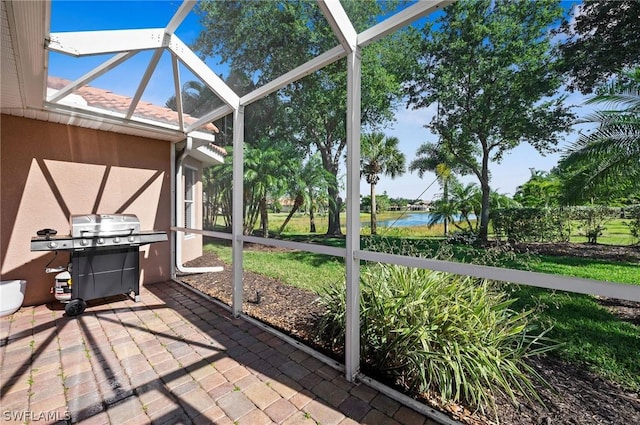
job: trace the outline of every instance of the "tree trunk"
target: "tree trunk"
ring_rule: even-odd
[[[309,209],[310,230],[311,233],[316,233],[316,229],[314,213],[314,209],[312,205],[311,205]]]
[[[342,201],[340,197],[337,189],[333,189],[329,188],[328,191],[329,198],[328,215],[328,224],[327,235],[331,235],[335,236],[342,235],[341,227],[340,222],[340,212]]]
[[[313,193],[311,188],[310,187],[308,192],[309,198],[309,224],[310,232],[312,233],[316,233],[315,219],[314,214],[314,204]]]
[[[448,199],[448,179],[445,178],[443,182],[443,199],[446,205],[448,205],[449,200]],[[444,234],[445,238],[448,235],[449,231],[449,221],[448,216],[444,216]]]
[[[263,236],[263,237],[268,238],[268,221],[267,202],[266,197],[262,197],[260,200],[260,211],[261,225]]]
[[[296,197],[294,201],[294,204],[290,212],[285,220],[281,226],[278,233],[282,233],[291,218],[299,208],[302,204],[304,201],[303,195],[300,192]]]
[[[316,143],[316,145],[321,154],[323,166],[331,175],[331,181],[328,181],[327,189],[328,199],[328,226],[326,234],[332,236],[342,235],[340,223],[340,212],[342,201],[339,196],[338,182],[337,178],[339,166],[339,156],[333,162],[331,155],[331,150],[321,143]]]
[[[371,207],[370,223],[371,231],[371,235],[376,235],[377,233],[377,228],[376,211],[377,209],[375,191],[375,184],[370,184]]]
[[[482,195],[481,202],[481,211],[479,233],[478,232],[479,241],[484,244],[488,241],[489,211],[490,213],[490,188],[489,183],[488,160],[488,154],[483,155],[482,169],[481,173],[482,177],[480,182]]]

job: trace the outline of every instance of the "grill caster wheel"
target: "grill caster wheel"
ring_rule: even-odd
[[[68,316],[75,316],[79,315],[83,313],[86,307],[86,303],[84,300],[80,299],[73,299],[65,305],[65,311]]]

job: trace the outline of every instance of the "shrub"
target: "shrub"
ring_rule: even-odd
[[[625,216],[631,219],[627,224],[630,230],[631,235],[635,238],[636,243],[640,243],[640,205],[636,205],[625,208]]]
[[[446,239],[446,242],[451,244],[474,245],[478,240],[478,234],[475,232],[467,230],[462,231],[455,231],[449,234]]]
[[[608,221],[620,215],[621,211],[620,208],[597,205],[593,206],[575,207],[571,208],[571,215],[572,219],[579,221],[579,228],[583,231],[582,235],[586,237],[589,243],[596,244],[598,237],[602,236]]]
[[[361,276],[361,344],[364,362],[369,367],[413,393],[436,392],[445,401],[461,401],[484,410],[493,406],[493,393],[499,391],[514,399],[517,392],[539,400],[531,379],[543,380],[523,359],[553,349],[543,334],[532,335],[533,310],[515,312],[509,308],[515,300],[508,299],[495,282],[478,281],[474,278],[426,270],[387,265],[376,265],[364,270]],[[328,286],[321,295],[321,301],[327,310],[319,328],[320,339],[338,347],[343,347],[345,331],[345,286],[344,282]]]
[[[562,208],[548,208],[540,207],[538,208],[515,208],[497,209],[491,212],[491,218],[494,226],[495,232],[498,237],[505,236],[508,242],[565,242],[569,240],[570,230],[570,223],[568,215]]]

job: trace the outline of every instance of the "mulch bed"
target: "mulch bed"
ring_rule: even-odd
[[[496,398],[497,414],[500,424],[537,425],[568,424],[583,425],[601,424],[605,425],[618,424],[623,425],[640,424],[640,396],[576,366],[551,357],[533,359],[530,364],[545,378],[552,388],[539,386],[538,390],[544,404],[532,402],[523,397],[516,406],[504,397]],[[323,312],[323,308],[317,301],[318,297],[315,293],[284,284],[276,280],[254,273],[245,271],[243,277],[244,282],[243,295],[245,301],[243,307],[245,313],[282,331],[327,354],[331,354],[314,339],[316,325]],[[221,265],[225,266],[224,272],[182,275],[179,279],[195,288],[227,304],[231,305],[231,267],[223,263],[213,254],[206,254],[187,265],[196,267]],[[633,247],[616,248],[612,251],[603,246],[566,246],[579,244],[564,244],[559,251],[533,244],[518,249],[549,255],[581,255],[609,260],[640,261],[640,250]],[[471,412],[459,405],[443,405],[436,399],[430,397],[422,401],[450,414],[454,418],[466,424],[482,425],[495,423],[494,415],[485,416]],[[624,302],[617,300],[601,299],[601,303],[618,315],[622,319],[640,325],[640,303]],[[246,249],[281,249],[249,244]]]

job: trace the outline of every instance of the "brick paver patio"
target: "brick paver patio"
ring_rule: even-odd
[[[82,315],[74,318],[66,317],[61,304],[23,308],[14,315],[0,319],[0,344],[1,423],[30,423],[135,424],[283,424],[290,425],[403,424],[412,425],[435,424],[423,416],[366,386],[349,383],[337,371],[267,332],[241,319],[236,319],[216,304],[176,284],[170,282],[148,285],[142,289],[141,302],[136,303],[124,296],[92,303]]]

